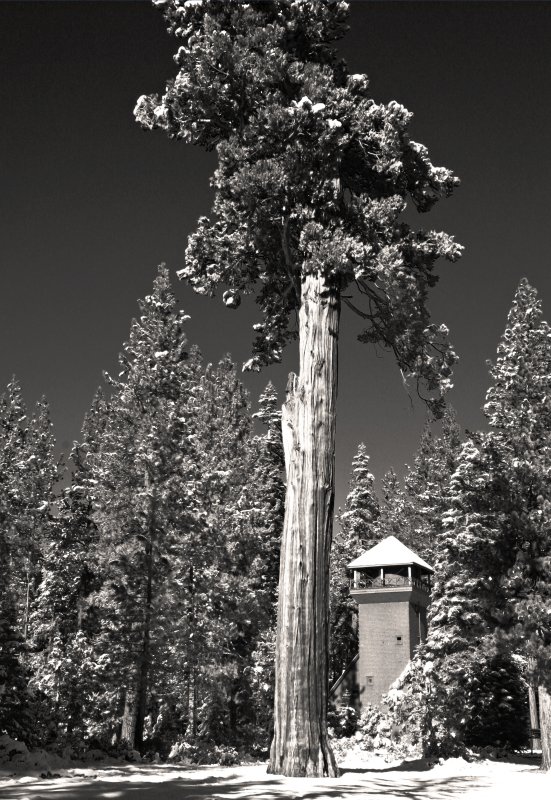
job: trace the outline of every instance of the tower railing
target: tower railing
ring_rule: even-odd
[[[426,579],[416,577],[402,576],[391,574],[386,575],[382,578],[379,576],[373,578],[363,574],[350,577],[350,589],[362,589],[367,590],[384,588],[415,587],[429,593],[431,589],[430,582]]]

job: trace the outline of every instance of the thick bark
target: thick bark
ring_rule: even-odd
[[[125,695],[125,701],[122,719],[121,734],[121,740],[132,750],[135,745],[136,728],[137,714],[137,698],[135,689],[127,687]]]
[[[540,726],[541,736],[542,760],[541,768],[547,771],[551,770],[551,695],[546,687],[540,685],[538,688]]]
[[[529,686],[529,702],[530,724],[531,730],[539,729],[540,725],[539,720],[537,697],[536,693],[537,689],[531,683]],[[541,745],[541,742],[539,738],[531,738],[533,749],[540,749]]]
[[[308,275],[303,279],[300,315],[300,379],[291,374],[284,416],[287,471],[286,509],[282,542],[279,592],[274,728],[268,772],[275,774],[303,777],[337,776],[338,772],[327,737],[329,564],[334,500],[334,456],[336,411],[338,330],[340,309],[338,291],[329,289],[322,276]]]

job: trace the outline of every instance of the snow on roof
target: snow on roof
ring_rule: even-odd
[[[368,567],[380,567],[394,565],[411,565],[416,564],[433,573],[433,568],[400,541],[394,536],[389,536],[368,550],[346,566],[351,569],[358,569]]]

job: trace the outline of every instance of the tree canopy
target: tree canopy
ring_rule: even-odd
[[[270,2],[155,0],[179,45],[175,58],[179,70],[162,95],[141,96],[134,113],[143,127],[163,129],[170,137],[217,150],[218,166],[213,178],[215,197],[212,216],[201,218],[188,243],[185,267],[178,273],[200,293],[212,295],[222,286],[225,305],[237,307],[241,293],[255,293],[263,314],[248,367],[254,369],[280,359],[284,345],[297,334],[295,313],[300,305],[300,277],[319,272],[342,293],[350,285],[351,294],[343,299],[361,315],[365,325],[359,339],[391,348],[404,375],[416,374],[431,388],[447,389],[455,355],[447,342],[447,328],[430,323],[426,305],[428,290],[437,281],[434,265],[440,255],[455,261],[462,251],[448,234],[414,229],[400,218],[409,198],[417,210],[427,212],[439,198],[449,196],[459,181],[449,170],[432,165],[426,148],[412,140],[408,131],[412,114],[397,102],[377,103],[370,95],[367,76],[351,73],[337,57],[333,44],[345,33],[349,8],[345,2],[275,0]]]

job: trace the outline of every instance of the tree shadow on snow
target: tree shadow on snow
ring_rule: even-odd
[[[344,774],[350,773],[368,775],[374,773],[400,772],[404,771],[411,772],[423,772],[431,770],[435,764],[428,763],[426,759],[415,759],[417,760],[405,761],[400,764],[381,767],[348,768],[344,767],[341,768],[341,773]]]
[[[67,778],[38,780],[24,784],[0,787],[0,798],[8,800],[219,800],[318,800],[353,798],[401,798],[407,800],[448,800],[464,793],[473,783],[473,776],[454,776],[439,780],[413,777],[395,780],[367,771],[345,770],[344,780],[304,782],[304,786],[297,789],[296,782],[289,783],[285,778],[255,776],[253,780],[243,774],[211,774],[186,776],[185,772],[163,781],[141,780],[139,769],[131,773],[115,770],[109,774],[116,780],[103,780],[106,774],[103,770],[96,778],[71,779]],[[477,776],[476,788],[487,788],[488,784]],[[358,781],[346,779],[351,772],[359,772]],[[155,775],[155,769],[144,771],[143,775]]]
[[[299,793],[293,800],[324,800],[328,798],[337,798],[360,797],[378,800],[382,798],[393,798],[400,800],[448,800],[465,794],[468,789],[473,787],[474,781],[472,776],[456,776],[439,779],[417,779],[401,782],[392,782],[376,778],[372,779],[366,778],[362,783],[354,784],[340,784],[333,789],[320,787],[317,791]],[[491,784],[477,777],[476,784],[477,789],[490,789]]]

